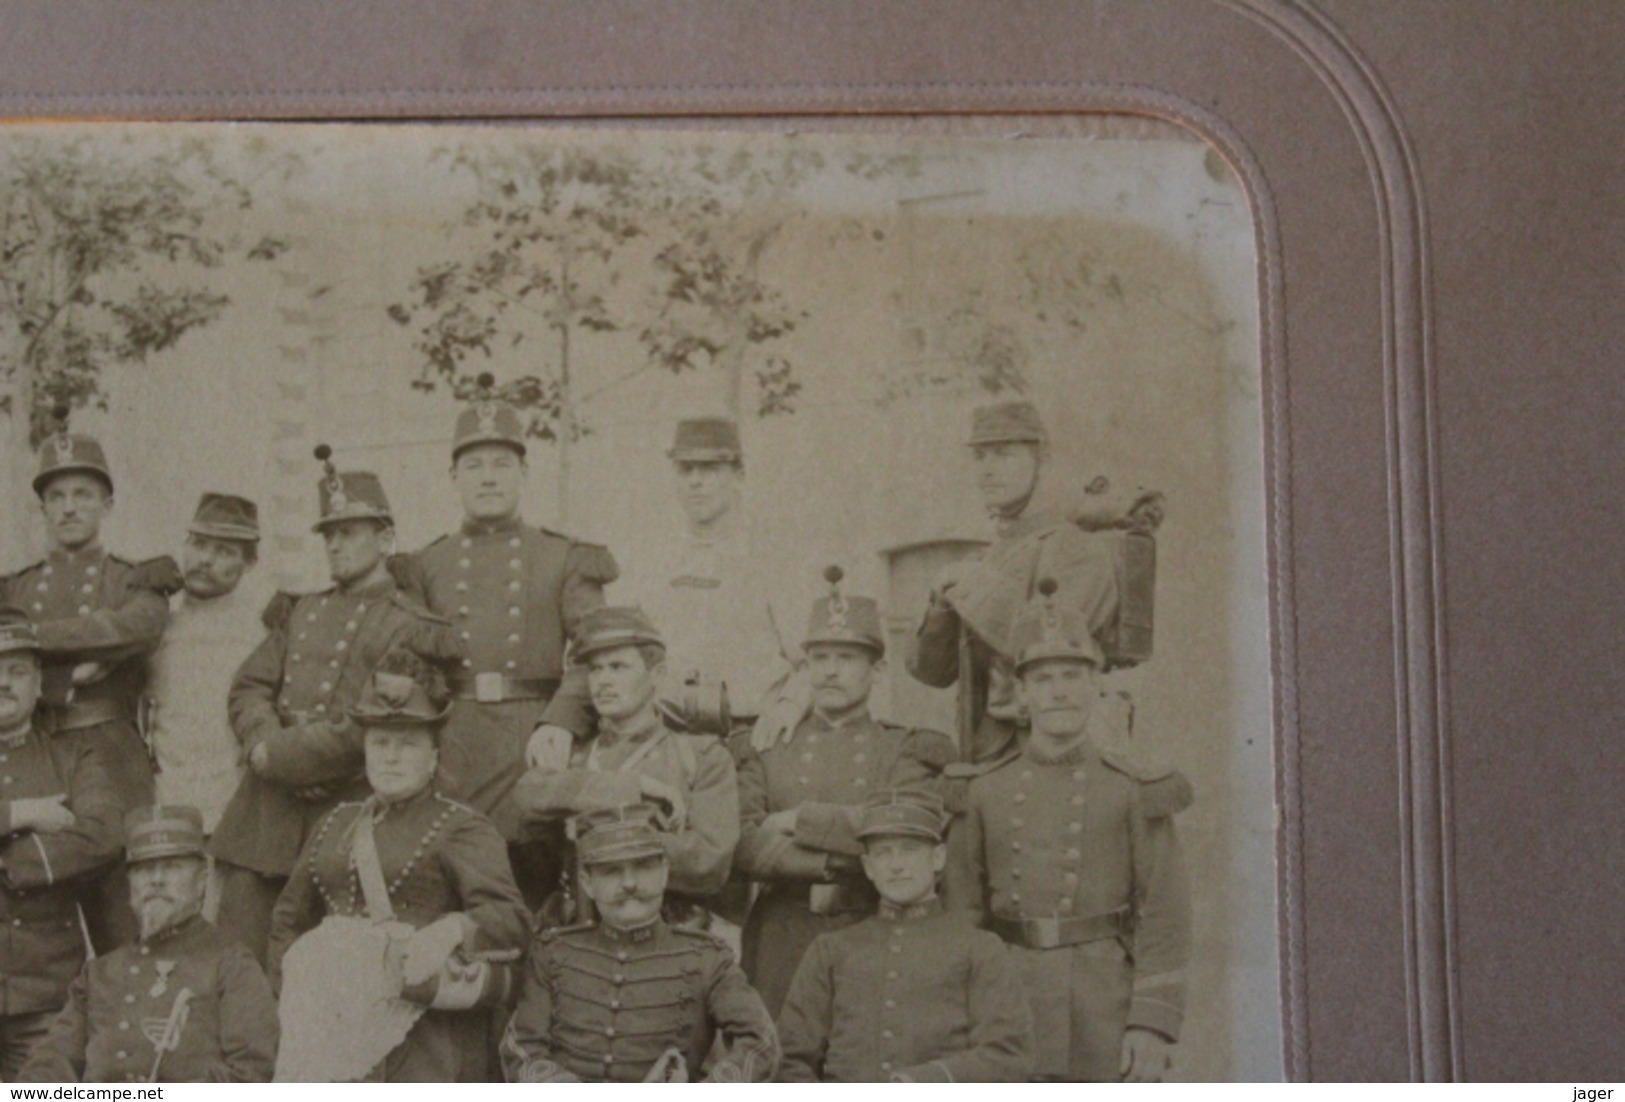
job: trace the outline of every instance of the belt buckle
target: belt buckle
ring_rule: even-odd
[[[475,701],[482,703],[498,703],[504,701],[504,679],[502,674],[494,672],[482,672],[476,674],[474,679]]]
[[[1053,949],[1061,946],[1060,921],[1052,916],[1022,919],[1023,938],[1030,949]]]

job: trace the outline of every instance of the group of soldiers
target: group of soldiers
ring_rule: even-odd
[[[1034,405],[1018,400],[977,409],[969,441],[978,487],[998,530],[986,551],[941,573],[906,657],[908,672],[929,686],[959,686],[959,737],[882,721],[869,708],[888,651],[879,606],[830,567],[804,633],[787,639],[773,608],[773,584],[738,518],[744,465],[736,423],[722,417],[681,420],[669,456],[687,525],[675,553],[626,579],[638,603],[605,602],[621,572],[610,550],[526,523],[519,514],[527,447],[519,413],[485,388],[454,424],[450,475],[464,512],[461,527],[412,554],[395,554],[393,510],[375,473],[337,469],[322,447],[316,518],[333,585],[258,607],[241,583],[258,562],[258,509],[239,495],[204,494],[179,558],[130,563],[101,546],[115,479],[99,443],[62,425],[42,446],[35,481],[51,548],[44,559],[0,583],[0,1080],[772,1081],[1156,1080],[1166,1075],[1183,1016],[1190,905],[1173,820],[1193,797],[1180,773],[1148,764],[1114,727],[1101,675],[1149,657],[1150,558],[1161,495],[1047,482],[1048,440]]]

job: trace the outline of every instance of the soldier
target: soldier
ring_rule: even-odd
[[[114,509],[113,480],[104,452],[94,437],[67,432],[67,406],[56,408],[59,429],[42,443],[33,488],[41,500],[50,548],[46,558],[0,583],[0,602],[28,611],[37,629],[44,666],[44,703],[53,711],[54,735],[102,740],[121,812],[153,802],[154,769],[137,724],[138,703],[146,677],[145,658],[158,646],[168,619],[168,596],[181,587],[174,560],[164,557],[136,564],[108,553],[100,543],[101,525]],[[115,863],[103,878],[85,886],[82,900],[92,943],[102,953],[135,936],[123,866]]]
[[[815,602],[803,646],[813,706],[786,741],[760,753],[746,752],[739,768],[742,833],[734,870],[763,885],[744,926],[742,964],[770,1011],[777,1015],[801,957],[817,935],[855,923],[875,911],[879,899],[858,865],[862,850],[855,833],[859,814],[870,794],[887,788],[931,784],[954,753],[948,737],[930,730],[912,730],[873,719],[867,703],[876,680],[884,671],[884,637],[877,603],[869,597],[842,595],[840,567],[825,571],[831,593]]]
[[[680,420],[669,452],[685,527],[676,543],[637,565],[626,585],[635,587],[632,600],[664,628],[669,638],[668,665],[678,683],[696,674],[721,680],[726,686],[730,714],[736,726],[747,726],[771,705],[791,673],[792,664],[769,601],[773,585],[752,553],[740,506],[744,476],[743,456],[737,422],[723,417],[699,417]]]
[[[489,820],[435,790],[439,743],[451,700],[444,679],[407,650],[388,654],[349,715],[364,732],[366,771],[372,792],[364,801],[340,804],[321,822],[276,906],[271,937],[273,972],[281,980],[285,1017],[315,1000],[333,1000],[332,987],[356,967],[378,967],[382,960],[369,936],[380,923],[388,930],[392,953],[400,958],[404,1000],[428,1007],[396,1046],[371,1069],[367,1081],[410,1082],[483,1081],[491,1064],[490,1003],[507,993],[499,983],[481,981],[465,1000],[440,987],[454,972],[461,982],[466,965],[491,962],[518,961],[528,933],[527,914],[509,865],[504,841]],[[297,993],[283,963],[296,938],[330,919],[365,933],[348,961],[331,950],[317,954],[305,977],[318,987]],[[287,1052],[277,1078],[308,1079],[312,1069]],[[313,1038],[317,1044],[354,1042],[355,1037]]]
[[[588,735],[593,724],[583,672],[566,666],[567,644],[578,636],[583,615],[604,604],[603,587],[619,575],[609,550],[525,523],[520,516],[520,493],[527,474],[523,425],[513,406],[489,397],[493,379],[485,374],[478,379],[482,397],[458,415],[453,442],[451,476],[465,512],[461,530],[444,536],[397,564],[406,591],[430,610],[453,621],[468,651],[451,683],[456,697],[445,735],[441,766],[443,790],[491,818],[511,844],[519,840],[518,818],[508,797],[527,764],[564,765],[574,739]],[[512,855],[522,889],[534,905],[556,876],[556,866],[533,847],[520,847]]]
[[[202,814],[189,806],[156,806],[133,811],[125,824],[133,904],[140,923],[140,941],[88,962],[73,983],[66,1006],[54,1017],[48,1034],[32,1051],[19,1079],[24,1082],[269,1082],[279,1037],[276,1005],[264,973],[249,952],[201,917],[208,875]]]
[[[74,893],[80,885],[116,859],[120,842],[119,797],[108,758],[112,749],[102,740],[52,737],[36,710],[42,679],[39,639],[26,612],[0,608],[0,1079],[12,1079],[32,1044],[45,1034],[54,1015],[66,1003],[69,986],[87,956]]]
[[[1172,816],[1191,803],[1191,787],[1182,775],[1097,746],[1088,734],[1102,654],[1087,622],[1047,577],[1039,582],[1039,597],[1017,618],[1011,633],[1020,700],[1031,717],[1032,732],[1019,758],[969,782],[967,813],[955,825],[945,892],[948,906],[964,908],[1009,943],[1032,1008],[1040,1079],[1160,1081],[1166,1073],[1182,1022],[1190,923],[1188,893]]]
[[[361,734],[346,713],[383,654],[399,645],[436,660],[460,657],[460,645],[449,625],[403,597],[386,565],[393,534],[393,515],[376,474],[335,471],[325,444],[316,451],[326,470],[318,485],[320,517],[313,529],[324,539],[333,587],[307,595],[276,594],[262,616],[269,633],[237,670],[227,700],[228,717],[248,767],[221,817],[210,845],[220,874],[219,925],[264,960],[272,908],[311,829],[344,794],[365,795]]]
[[[1032,1024],[1025,997],[1004,947],[995,935],[966,926],[961,915],[945,912],[937,895],[937,878],[948,856],[942,839],[948,818],[940,795],[917,788],[876,793],[863,812],[858,834],[863,844],[863,869],[882,899],[877,916],[817,938],[799,966],[779,1021],[783,1057],[779,1082],[1020,1082],[1032,1069]]]
[[[161,803],[186,803],[202,812],[205,834],[212,834],[242,775],[241,751],[227,721],[225,703],[236,668],[261,638],[260,605],[242,583],[255,566],[260,535],[256,506],[251,500],[227,494],[204,493],[188,528],[182,555],[183,592],[161,646],[153,659],[149,694],[153,701],[149,729],[158,767],[157,786]]]
[[[555,832],[569,816],[646,801],[659,805],[666,830],[659,839],[669,860],[671,887],[667,903],[672,921],[702,921],[703,904],[726,883],[740,831],[737,779],[733,760],[717,737],[674,732],[667,727],[656,704],[665,669],[663,638],[640,609],[605,606],[584,616],[574,650],[575,660],[586,667],[592,703],[600,718],[594,739],[576,745],[567,768],[532,767],[515,787],[514,800],[531,831]]]
[[[772,1020],[721,940],[707,933],[667,926],[660,917],[671,846],[656,828],[657,808],[640,805],[585,815],[577,830],[585,889],[598,908],[598,923],[541,932],[531,947],[519,1000],[500,1049],[509,1082],[686,1082],[698,1076],[718,1034],[721,1042],[707,1075],[713,1082],[757,1082],[771,1080],[779,1056]]]
[[[1015,698],[1008,628],[1031,595],[1031,580],[1047,574],[1058,578],[1066,602],[1083,617],[1097,638],[1107,640],[1113,665],[1128,665],[1149,656],[1149,534],[1162,522],[1162,495],[1152,492],[1118,493],[1104,475],[1093,479],[1077,500],[1065,501],[1041,482],[1048,459],[1048,440],[1034,405],[1018,400],[975,409],[970,440],[979,490],[997,528],[996,542],[977,560],[951,565],[939,578],[907,659],[907,669],[917,680],[935,687],[959,686],[961,757],[974,765],[950,771],[970,776],[1017,754],[1025,729]],[[1139,537],[1132,543],[1124,537],[1125,529]]]

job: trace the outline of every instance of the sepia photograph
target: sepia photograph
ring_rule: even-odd
[[[0,128],[0,913],[0,1079],[9,1082],[787,1082],[1262,1081],[1284,1077],[1257,228],[1236,172],[1213,147],[1171,123],[1104,115],[568,123],[12,123]]]

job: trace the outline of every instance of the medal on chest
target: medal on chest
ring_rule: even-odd
[[[170,977],[177,965],[177,961],[167,960],[158,960],[153,963],[157,974],[157,978],[148,993],[151,998],[161,998],[168,991]]]

